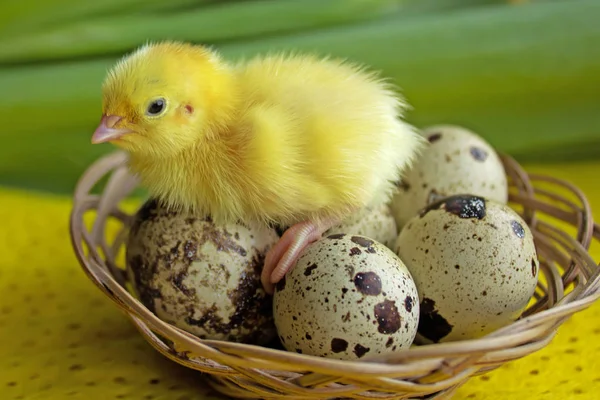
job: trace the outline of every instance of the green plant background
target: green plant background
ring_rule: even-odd
[[[169,2],[152,0],[106,0],[91,2],[68,0],[4,0],[0,8],[0,184],[69,194],[81,173],[99,156],[113,150],[110,145],[92,146],[89,139],[100,117],[100,87],[107,69],[125,53],[149,40],[180,39],[214,45],[229,59],[235,60],[266,52],[291,49],[346,57],[380,70],[400,88],[413,107],[406,119],[420,127],[440,123],[453,123],[471,127],[499,150],[510,154],[522,162],[556,162],[597,158],[600,148],[600,2],[596,0],[533,0],[529,1],[447,0],[177,0]]]

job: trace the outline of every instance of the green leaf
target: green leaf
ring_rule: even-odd
[[[208,43],[215,43],[236,39],[247,39],[268,35],[276,35],[333,26],[371,19],[392,11],[402,2],[397,0],[316,0],[262,0],[237,3],[225,3],[167,14],[132,14],[111,16],[61,25],[51,30],[45,30],[18,37],[10,37],[0,42],[0,64],[19,63],[96,56],[116,55],[131,50],[147,41],[171,39]]]
[[[109,15],[121,12],[142,12],[146,10],[152,10],[159,6],[167,9],[166,4],[170,8],[177,8],[185,5],[194,4],[199,5],[213,0],[97,0],[90,1],[72,0],[3,0],[0,4],[0,32],[14,37],[18,34],[33,31],[92,16]]]

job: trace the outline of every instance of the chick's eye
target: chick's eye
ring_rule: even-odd
[[[158,115],[163,111],[165,107],[165,103],[164,99],[156,99],[151,102],[148,106],[147,110],[147,114],[150,115],[154,116]]]

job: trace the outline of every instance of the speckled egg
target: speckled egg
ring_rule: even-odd
[[[398,185],[398,189],[391,202],[391,209],[400,230],[407,221],[418,213],[426,205],[447,196],[464,193],[468,193],[506,204],[508,197],[507,179],[503,165],[495,150],[482,138],[470,130],[461,127],[449,125],[440,125],[425,129],[420,133],[428,139],[428,143],[411,168],[406,171]]]
[[[419,301],[416,287],[409,272],[403,263],[389,248],[367,237],[340,233],[330,235],[308,246],[303,252],[296,265],[276,287],[273,306],[275,322],[280,339],[286,350],[317,356],[341,359],[354,359],[392,352],[409,347],[415,338],[419,315]]]
[[[384,203],[378,206],[365,208],[353,214],[337,225],[325,232],[324,237],[333,234],[342,233],[365,236],[385,245],[389,248],[393,248],[398,234],[396,223],[394,217],[391,212],[389,205]]]
[[[239,223],[217,226],[209,217],[197,218],[188,214],[169,211],[151,199],[139,210],[131,227],[126,249],[127,273],[142,303],[162,320],[202,338],[258,344],[265,344],[276,336],[272,315],[272,297],[265,294],[260,281],[260,275],[266,252],[280,238],[274,230],[247,226]]]
[[[532,234],[528,226],[517,213],[506,205],[471,195],[456,195],[441,200],[430,205],[408,222],[399,235],[395,250],[411,272],[419,291],[421,312],[417,340],[424,343],[453,341],[480,337],[506,325],[517,319],[526,307],[535,290],[538,278],[539,264]]]

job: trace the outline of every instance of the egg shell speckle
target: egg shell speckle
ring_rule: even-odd
[[[260,274],[266,252],[279,238],[274,230],[249,227],[239,223],[216,226],[209,217],[199,218],[166,210],[153,200],[149,200],[138,212],[131,228],[126,249],[127,273],[142,303],[163,320],[202,338],[261,344],[265,344],[276,337],[272,314],[272,298],[265,293],[260,282]]]
[[[409,219],[416,215],[423,207],[444,197],[464,193],[468,193],[506,204],[508,199],[508,188],[506,175],[502,162],[493,147],[474,132],[458,126],[448,125],[436,125],[423,130],[421,134],[428,139],[428,143],[411,168],[404,173],[397,190],[390,204],[399,229],[403,227]]]
[[[425,343],[445,342],[479,337],[515,321],[526,307],[535,290],[539,272],[539,264],[531,231],[519,215],[508,206],[472,195],[456,195],[432,204],[408,222],[399,235],[395,251],[406,264],[416,283],[421,301],[421,314],[417,341]]]
[[[391,212],[389,205],[384,203],[378,206],[365,208],[353,214],[337,225],[331,228],[322,235],[327,236],[334,234],[341,233],[357,235],[368,237],[392,249],[397,238],[398,232],[394,217]]]
[[[387,247],[367,237],[340,233],[328,236],[306,247],[295,267],[277,284],[274,296],[274,317],[280,339],[287,350],[317,356],[341,359],[354,359],[397,351],[409,347],[414,339],[419,319],[419,302],[416,287],[409,272],[400,259]]]

